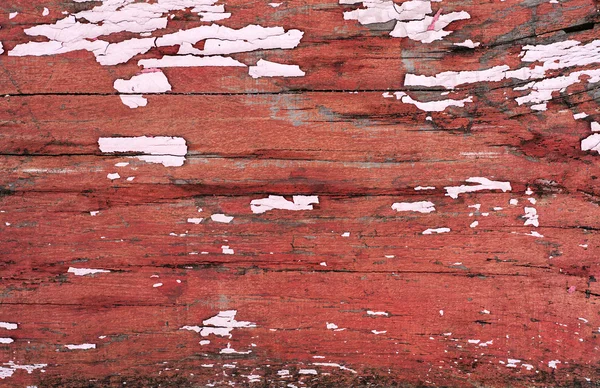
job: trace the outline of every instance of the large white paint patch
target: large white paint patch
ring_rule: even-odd
[[[233,329],[240,328],[251,328],[256,327],[256,324],[248,321],[240,321],[234,320],[238,310],[228,310],[219,312],[217,315],[203,321],[203,326],[184,326],[179,329],[182,330],[188,330],[197,332],[202,336],[214,335],[231,338],[232,337],[231,333]]]
[[[234,29],[214,23],[228,18],[232,15],[225,11],[225,5],[215,3],[219,0],[158,0],[154,1],[120,0],[100,0],[90,9],[70,14],[51,24],[42,24],[27,28],[23,31],[36,40],[17,45],[7,53],[12,56],[48,56],[83,50],[93,53],[98,63],[103,66],[111,66],[126,63],[137,56],[156,50],[161,57],[141,60],[137,63],[145,69],[172,67],[246,67],[250,64],[257,64],[250,68],[250,75],[254,77],[262,72],[267,76],[276,77],[301,76],[305,74],[295,65],[285,68],[273,65],[265,66],[262,62],[251,59],[252,63],[244,63],[225,55],[254,51],[294,49],[303,37],[303,31],[292,29],[287,31],[280,27],[266,27],[251,24],[238,29]],[[170,91],[171,87],[165,77],[138,75],[128,79],[117,80],[114,87],[121,93],[138,93],[132,96],[121,95],[122,102],[131,109],[146,106],[147,102],[140,93],[164,93]],[[187,14],[188,21],[196,18],[198,22],[212,23],[170,33],[163,34],[175,12]],[[180,46],[176,55],[162,55],[158,47]],[[126,32],[134,35],[120,40],[114,40],[114,34]],[[194,46],[199,43],[203,43],[202,50]],[[71,0],[77,3],[87,3],[81,0]]]
[[[305,210],[313,210],[313,204],[319,204],[318,196],[307,196],[299,195],[293,196],[293,201],[289,201],[282,196],[273,195],[269,195],[269,197],[260,199],[252,200],[251,203],[251,208],[252,212],[257,214],[264,213],[268,211],[276,209],[296,211]]]
[[[454,199],[458,198],[459,194],[472,192],[484,190],[501,190],[504,192],[512,190],[510,183],[511,182],[493,181],[487,178],[481,177],[472,177],[465,180],[469,183],[475,183],[475,185],[468,185],[452,186],[444,187],[446,191],[446,195]]]
[[[47,364],[33,364],[29,365],[17,364],[12,361],[8,361],[10,362],[5,363],[0,366],[0,379],[4,379],[10,377],[18,370],[25,370],[30,375],[34,370],[39,369],[47,368]]]
[[[185,139],[178,137],[150,137],[142,136],[140,137],[103,137],[99,138],[98,142],[100,150],[105,153],[129,153],[140,154],[133,157],[150,163],[160,163],[167,167],[178,167],[184,164],[187,151],[187,147]]]

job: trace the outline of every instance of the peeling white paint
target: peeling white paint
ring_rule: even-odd
[[[229,343],[228,343],[226,348],[220,350],[220,354],[249,354],[253,352],[251,350],[245,351],[236,351],[235,349],[231,348],[231,344]]]
[[[248,321],[236,321],[235,318],[237,310],[220,311],[216,316],[210,318],[203,321],[203,326],[184,326],[179,329],[182,330],[190,330],[198,333],[202,336],[214,335],[232,338],[231,331],[237,328],[252,328],[256,327],[256,324]]]
[[[428,190],[435,190],[435,187],[431,186],[418,186],[414,188],[415,191]]]
[[[466,40],[458,43],[454,43],[455,46],[471,48],[475,48],[479,46],[480,46],[480,42],[474,42],[470,39],[468,39]]]
[[[548,362],[548,365],[550,368],[557,369],[557,364],[559,364],[562,362],[558,360],[552,360]]]
[[[336,363],[314,363],[312,364],[316,366],[329,367],[333,367],[338,368],[341,370],[349,371],[350,372],[355,374],[358,373],[354,370],[341,365]]]
[[[390,315],[386,312],[382,311],[374,311],[368,310],[367,313],[367,315],[374,316],[388,316]]]
[[[318,374],[316,370],[314,369],[299,369],[298,372],[299,374],[308,375],[316,375]]]
[[[532,207],[524,207],[525,216],[522,216],[526,219],[524,224],[525,226],[530,225],[537,227],[539,226],[538,214],[536,209]]]
[[[8,330],[14,330],[18,328],[18,324],[16,323],[4,322],[0,322],[0,328]]]
[[[65,345],[63,346],[70,350],[85,350],[94,349],[96,348],[96,344],[86,343],[82,344],[71,344]]]
[[[412,40],[419,41],[422,43],[430,43],[437,40],[441,40],[446,36],[451,34],[451,31],[445,31],[444,28],[454,21],[470,19],[470,14],[464,11],[452,12],[448,14],[442,14],[436,21],[433,16],[427,16],[420,20],[415,20],[404,22],[401,21],[397,22],[395,28],[390,32],[390,36],[403,38],[407,37]],[[433,24],[434,28],[430,28]]]
[[[0,337],[0,344],[10,344],[14,342],[14,339],[10,338],[2,337]]]
[[[72,273],[77,276],[83,276],[95,274],[100,273],[109,273],[112,271],[100,269],[80,268],[69,267],[67,273]]]
[[[443,188],[447,191],[446,195],[454,199],[458,198],[459,194],[464,193],[468,193],[483,190],[501,190],[504,192],[513,190],[509,182],[493,181],[483,177],[472,177],[465,180],[469,183],[475,183],[478,185],[472,185],[468,186],[464,185],[458,186],[449,186]]]
[[[381,331],[375,330],[371,330],[371,334],[372,333],[376,335],[383,334],[387,333],[387,331]]]
[[[205,219],[203,218],[188,218],[187,221],[189,223],[196,224],[200,224]]]
[[[418,202],[406,202],[396,203],[392,204],[391,208],[399,212],[404,211],[410,211],[422,213],[430,213],[436,211],[434,203],[427,201],[420,201]]]
[[[318,196],[311,196],[297,195],[293,196],[293,201],[286,200],[283,196],[269,195],[269,198],[257,199],[251,201],[251,209],[253,213],[258,214],[264,213],[268,211],[276,209],[297,211],[304,210],[313,210],[313,204],[319,204]]]
[[[229,223],[235,218],[232,216],[228,216],[224,214],[215,214],[211,215],[211,220],[215,222],[224,223]]]
[[[222,247],[221,245],[222,253],[225,254],[234,254],[234,250],[229,247],[230,246],[224,245]]]
[[[178,167],[184,164],[187,151],[186,141],[181,137],[164,137],[166,136],[150,137],[143,136],[139,137],[103,137],[99,138],[98,142],[101,152],[110,153],[138,153],[143,154],[134,157],[148,163],[160,163],[167,167]]]
[[[305,72],[301,70],[298,65],[294,65],[282,64],[268,61],[260,59],[255,66],[249,66],[249,74],[252,78],[269,77],[301,77],[305,75]]]
[[[132,109],[134,109],[140,107],[145,107],[147,104],[147,99],[145,98],[140,94],[138,95],[120,95],[120,98],[123,104],[127,106]]]
[[[11,361],[2,364],[4,365],[0,367],[0,379],[4,379],[12,376],[16,370],[25,370],[30,375],[34,370],[38,369],[42,369],[48,366],[48,364],[35,364],[27,365],[17,364],[12,361]]]
[[[428,235],[435,234],[447,233],[451,231],[451,229],[446,227],[441,227],[443,228],[433,228],[427,229],[421,233],[424,235]]]
[[[115,180],[120,178],[120,175],[117,173],[109,173],[108,175],[107,173],[107,178],[111,180]]]

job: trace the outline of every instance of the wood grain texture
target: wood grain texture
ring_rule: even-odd
[[[142,93],[149,105],[133,109],[123,104],[113,82],[140,74],[139,60],[177,54],[179,46],[155,47],[118,65],[101,66],[91,52],[80,50],[58,55],[10,56],[20,44],[49,41],[26,33],[28,28],[49,24],[104,3],[49,0],[4,0],[0,8],[0,154],[0,387],[421,387],[521,387],[598,386],[600,382],[600,188],[600,155],[581,146],[600,120],[600,90],[591,72],[600,70],[600,52],[590,48],[568,56],[572,65],[559,67],[554,57],[542,64],[548,70],[539,78],[468,82],[452,88],[405,85],[406,74],[433,76],[446,71],[479,71],[505,65],[512,70],[531,69],[543,62],[524,63],[526,47],[574,41],[578,47],[600,41],[598,3],[594,0],[535,1],[529,0],[432,2],[433,12],[469,12],[470,19],[452,22],[444,29],[453,33],[431,43],[389,36],[395,23],[364,24],[343,18],[345,13],[368,5],[339,3],[333,0],[285,0],[276,8],[264,2],[232,0],[221,2],[232,16],[214,23],[236,29],[251,25],[301,30],[304,34],[297,47],[233,53],[231,57],[251,67],[261,60],[298,65],[306,76],[251,78],[247,67],[190,67],[161,69],[171,86],[169,92]],[[183,166],[173,168],[141,160],[139,151],[117,154],[100,151],[100,137],[181,136],[188,147]],[[575,70],[589,73],[553,92],[544,111],[516,101],[531,84],[567,76]],[[251,201],[272,196],[319,196],[312,210],[252,212]],[[233,309],[239,326],[226,335],[203,335],[185,326],[211,327],[204,321]],[[167,26],[152,38],[207,24],[188,8],[170,12]],[[511,190],[480,190],[451,197],[448,187],[471,186],[473,176],[510,183]],[[470,102],[431,113],[393,96],[400,91],[421,102],[471,98]],[[393,203],[431,201],[436,210],[426,213],[392,210]],[[113,43],[141,36],[124,30],[100,38]],[[78,276],[69,268],[111,271]],[[473,49],[453,45],[468,39],[481,44]],[[228,224],[210,218],[215,213],[234,217]],[[528,222],[533,207],[540,226]],[[448,227],[447,233],[422,233]]]

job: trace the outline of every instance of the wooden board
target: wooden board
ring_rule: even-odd
[[[0,386],[75,387],[415,387],[419,386],[498,387],[597,386],[600,382],[600,188],[600,157],[593,130],[600,130],[600,43],[598,3],[593,0],[459,2],[396,1],[389,22],[367,23],[343,15],[391,2],[281,1],[111,1],[106,1],[5,0],[0,6],[0,197]],[[229,17],[211,22],[236,30],[250,25],[302,31],[300,43],[232,53],[230,57],[245,66],[178,67],[144,72],[138,60],[176,56],[184,43],[153,47],[114,65],[103,65],[87,50],[40,56],[40,45],[22,57],[14,55],[25,45],[53,40],[27,32],[107,7],[101,23],[78,17],[84,31],[112,26],[127,7],[165,7],[158,15],[167,25],[142,35],[130,23],[152,23],[139,9],[125,18],[126,28],[86,39],[58,35],[64,48],[74,41],[86,45],[162,36],[208,25],[193,7],[222,4]],[[101,138],[178,137],[186,144],[181,166],[148,163],[149,151],[107,152]],[[440,20],[455,11],[469,14],[443,28],[451,33],[431,42],[390,36],[402,6],[430,4],[432,10],[409,21],[442,15],[420,33],[438,34]],[[169,91],[119,91],[113,83],[146,75],[168,79]],[[304,76],[250,76],[261,60],[298,67]],[[409,83],[412,75],[431,77],[450,71],[445,84]],[[496,77],[498,67],[536,75]],[[148,105],[131,108],[121,101],[139,95]],[[522,103],[522,97],[547,90],[550,97]],[[219,44],[264,44],[247,36]],[[261,213],[255,206],[260,199],[276,208]],[[317,197],[311,205],[300,205],[296,196]],[[206,50],[210,44],[202,41],[192,49]],[[455,45],[470,38],[474,48]]]

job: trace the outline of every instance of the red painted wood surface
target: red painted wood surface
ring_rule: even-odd
[[[394,25],[365,25],[343,18],[343,12],[363,7],[328,1],[285,0],[277,9],[265,2],[229,0],[223,3],[232,16],[217,23],[236,29],[251,24],[304,31],[300,45],[291,50],[258,50],[231,56],[250,65],[261,59],[299,65],[305,77],[251,79],[246,68],[195,67],[163,69],[173,89],[168,93],[144,94],[149,105],[134,109],[124,106],[112,82],[138,74],[137,60],[175,54],[177,47],[156,48],[123,64],[101,67],[90,52],[78,51],[60,55],[15,57],[7,54],[21,43],[46,40],[24,33],[31,26],[53,23],[69,14],[93,8],[102,2],[4,0],[0,7],[0,132],[0,322],[18,324],[15,330],[0,328],[0,350],[0,387],[166,386],[373,387],[408,386],[594,386],[600,383],[600,310],[599,305],[600,155],[580,148],[593,122],[600,122],[598,82],[581,81],[553,94],[545,112],[515,103],[515,88],[529,82],[512,79],[466,84],[440,98],[443,88],[404,87],[406,73],[432,75],[447,71],[477,71],[503,65],[520,68],[522,47],[574,40],[583,45],[600,40],[598,3],[592,0],[452,2],[432,3],[433,11],[467,11],[472,18],[449,24],[451,35],[429,44],[387,35]],[[99,137],[171,136],[184,138],[188,148],[183,167],[169,167],[99,150]],[[311,210],[252,213],[250,201],[270,196],[317,195],[320,202]],[[231,330],[231,338],[182,330],[229,310],[237,310],[235,320],[254,324]],[[472,103],[438,112],[425,112],[381,93],[406,90],[419,101],[472,97]],[[471,176],[511,183],[511,191],[486,190],[449,197],[444,187],[466,185]],[[178,11],[161,34],[206,24],[188,10]],[[391,210],[394,202],[433,201],[436,211],[427,214]],[[600,56],[596,63],[552,70],[546,77],[560,77],[574,70],[599,70]],[[524,207],[535,207],[540,227],[525,226]],[[100,268],[111,272],[76,277],[68,268]],[[468,39],[482,43],[473,50],[452,45]],[[213,213],[235,217],[229,224],[210,220]],[[134,36],[127,31],[108,36],[114,43]],[[424,235],[423,230],[449,227],[449,233]],[[68,348],[80,344],[95,344],[91,349]],[[187,222],[188,218],[205,218],[198,224]],[[117,171],[121,179],[106,179]],[[419,185],[436,189],[416,191]]]

